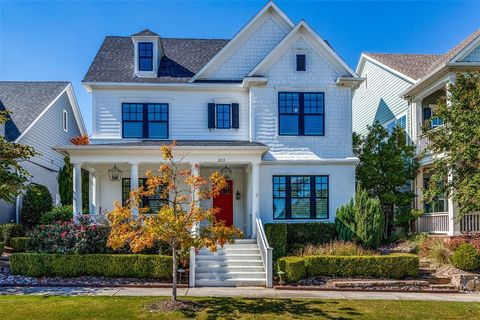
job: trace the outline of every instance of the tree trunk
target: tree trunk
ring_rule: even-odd
[[[177,300],[177,252],[175,247],[172,247],[172,255],[173,263],[172,286],[172,300],[175,301]]]

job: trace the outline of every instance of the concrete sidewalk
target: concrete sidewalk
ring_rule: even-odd
[[[332,299],[367,300],[407,300],[440,301],[480,302],[480,294],[453,294],[431,293],[393,292],[362,292],[340,291],[312,291],[290,290],[277,290],[269,288],[250,287],[222,288],[203,287],[199,288],[178,289],[178,296],[203,297],[238,297],[281,298],[299,298]],[[82,287],[0,287],[0,295],[55,295],[80,296],[171,296],[171,288],[153,288],[105,287],[100,288]]]

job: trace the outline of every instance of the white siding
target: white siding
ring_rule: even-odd
[[[149,103],[169,103],[169,139],[183,140],[187,139],[206,140],[248,140],[248,94],[246,90],[226,90],[218,91],[154,90],[96,90],[93,94],[93,113],[94,121],[93,140],[122,139],[122,117],[121,108],[123,102]],[[240,117],[239,129],[208,129],[208,119],[207,104],[212,103],[239,103]]]
[[[402,99],[400,94],[412,84],[396,75],[375,64],[368,60],[366,60],[365,64],[359,76],[367,78],[354,92],[353,97],[353,131],[362,134],[366,133],[367,125],[371,125],[377,120],[383,124],[402,115],[407,111],[407,128],[411,128],[409,124],[411,118],[407,100]],[[411,136],[410,129],[407,133]]]
[[[241,46],[214,71],[208,78],[213,79],[241,79],[261,61],[283,38],[287,33],[289,31],[284,29],[271,15],[245,42],[242,46]]]
[[[269,146],[270,150],[264,159],[271,160],[303,160],[323,158],[342,158],[352,156],[351,117],[351,89],[337,86],[335,82],[339,75],[302,37],[292,45],[292,48],[301,48],[305,50],[307,62],[307,72],[297,72],[295,67],[296,59],[295,52],[290,49],[285,52],[282,57],[275,62],[266,73],[268,80],[267,86],[251,88],[251,100],[254,117],[254,139]],[[300,136],[296,137],[278,136],[278,93],[282,91],[315,92],[325,92],[325,136],[307,137]]]

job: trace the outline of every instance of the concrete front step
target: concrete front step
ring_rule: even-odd
[[[221,260],[215,259],[217,260],[200,260],[202,261],[197,260],[196,263],[196,268],[205,267],[243,267],[241,266],[250,267],[262,267],[263,269],[263,262],[261,259],[251,260]]]
[[[266,279],[222,279],[212,280],[203,279],[194,281],[197,287],[234,287],[249,286],[247,287],[254,286],[265,286],[266,282]]]
[[[265,272],[219,272],[215,273],[211,272],[213,273],[196,273],[196,279],[199,280],[203,280],[207,279],[214,280],[237,279],[265,279],[266,277]]]
[[[229,254],[225,255],[197,255],[196,257],[196,261],[220,261],[239,260],[260,260],[261,262],[261,256],[258,254]]]
[[[202,249],[198,252],[197,256],[204,255],[209,256],[207,255],[212,255],[214,256],[219,255],[240,254],[251,254],[260,255],[260,251],[259,251],[258,247],[249,248],[237,247],[226,247],[222,249],[218,249],[217,251],[213,252],[207,249]]]
[[[264,268],[263,265],[259,266],[248,266],[243,265],[239,266],[197,266],[195,270],[196,270],[197,273],[206,273],[237,272],[264,272]]]

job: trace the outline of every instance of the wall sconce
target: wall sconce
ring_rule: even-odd
[[[240,200],[241,196],[240,197],[240,193],[237,189],[236,195],[236,199],[239,200]]]

